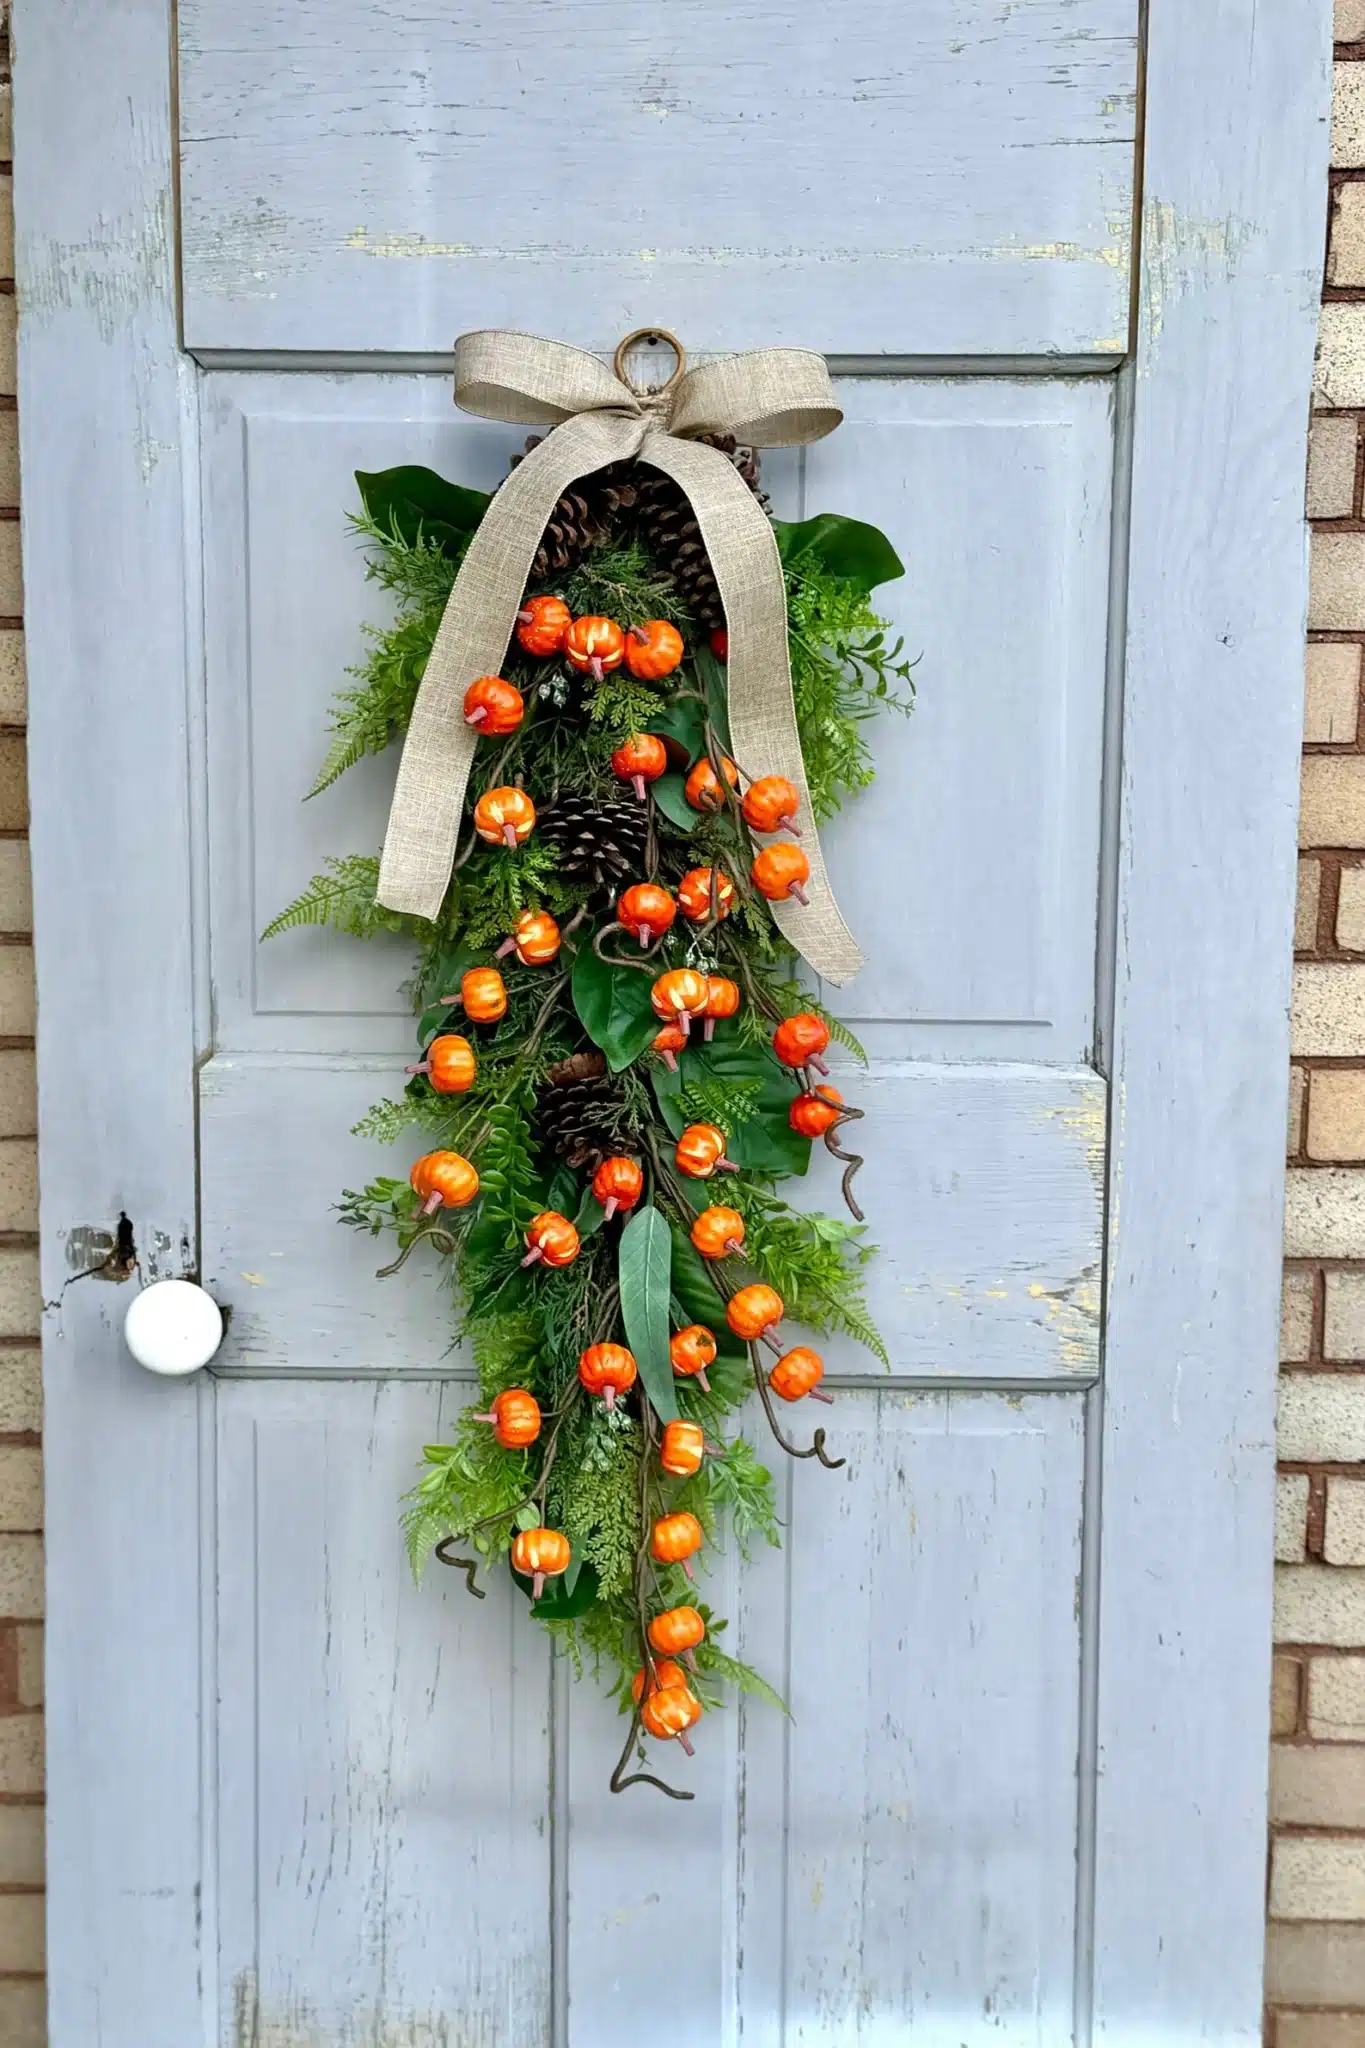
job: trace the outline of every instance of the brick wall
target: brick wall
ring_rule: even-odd
[[[26,836],[25,691],[19,546],[8,11],[0,5],[0,2043],[5,2048],[37,2048],[45,2041],[44,2000],[41,1553],[42,1496],[35,1140],[34,1009]]]

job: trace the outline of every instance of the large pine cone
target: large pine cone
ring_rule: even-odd
[[[539,1143],[574,1169],[593,1169],[605,1158],[620,1152],[630,1139],[623,1100],[600,1051],[577,1053],[551,1067],[537,1093],[534,1126]]]
[[[681,598],[695,621],[707,628],[725,626],[725,615],[714,573],[696,520],[683,490],[669,477],[642,464],[635,520],[642,538],[670,573]],[[760,489],[759,451],[738,445],[732,436],[710,435],[697,437],[726,455],[767,510],[767,502]]]
[[[576,566],[590,550],[610,537],[621,514],[634,508],[640,473],[634,464],[617,463],[575,481],[560,498],[550,516],[529,573],[528,583],[541,583]],[[525,453],[529,454],[544,437],[532,435],[526,439]],[[524,459],[521,453],[511,457],[512,469]]]
[[[557,849],[559,875],[572,879],[587,880],[610,901],[620,886],[644,875],[648,828],[648,808],[629,798],[594,798],[566,790],[540,812],[537,821],[537,836]]]

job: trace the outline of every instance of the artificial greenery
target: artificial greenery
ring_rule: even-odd
[[[755,1278],[777,1288],[792,1322],[853,1337],[886,1358],[863,1295],[863,1226],[792,1207],[778,1188],[807,1169],[810,1144],[787,1116],[798,1082],[769,1049],[775,1022],[799,1009],[826,1016],[832,1034],[857,1054],[856,1042],[795,979],[796,960],[748,877],[752,848],[735,802],[713,817],[693,810],[682,789],[686,765],[729,746],[724,666],[682,604],[668,565],[619,524],[569,570],[527,590],[562,594],[575,613],[672,621],[685,636],[684,662],[662,682],[640,682],[621,669],[596,682],[510,646],[503,672],[522,692],[527,714],[511,738],[481,742],[468,797],[517,780],[545,812],[564,793],[604,806],[624,799],[608,762],[612,749],[640,730],[663,737],[679,765],[651,786],[648,849],[638,876],[672,886],[695,865],[723,869],[737,889],[733,915],[689,926],[683,918],[644,957],[614,922],[614,890],[564,866],[551,835],[535,832],[517,849],[485,844],[465,826],[451,887],[434,924],[376,906],[377,861],[368,853],[337,857],[269,927],[270,934],[321,924],[358,937],[402,930],[416,947],[413,993],[420,1048],[445,1029],[466,1033],[477,1049],[477,1079],[465,1094],[438,1094],[420,1072],[355,1127],[361,1136],[459,1153],[478,1167],[479,1199],[429,1216],[406,1179],[381,1177],[342,1198],[343,1221],[396,1247],[389,1273],[413,1254],[441,1261],[452,1285],[454,1335],[469,1344],[479,1389],[446,1443],[428,1446],[403,1519],[414,1571],[435,1548],[476,1578],[507,1556],[518,1529],[545,1523],[568,1536],[573,1561],[532,1606],[576,1668],[596,1671],[627,1710],[632,1676],[651,1656],[642,1633],[649,1614],[700,1599],[681,1567],[649,1556],[649,1527],[660,1513],[689,1509],[712,1545],[779,1542],[774,1481],[737,1424],[756,1387],[782,1447],[826,1462],[821,1431],[806,1451],[787,1441],[775,1418],[763,1354],[726,1328],[726,1299]],[[872,778],[867,721],[912,699],[910,668],[870,604],[873,586],[902,571],[883,535],[854,521],[826,517],[776,529],[787,585],[792,678],[813,806],[821,819]],[[487,500],[424,469],[359,476],[364,512],[354,520],[372,578],[391,601],[391,623],[367,632],[365,655],[337,700],[318,788],[403,735],[454,576]],[[603,1054],[599,1118],[613,1150],[641,1162],[646,1184],[638,1207],[608,1222],[589,1189],[590,1172],[567,1168],[542,1129],[542,1104],[556,1066],[585,1051]],[[649,996],[656,975],[681,964],[736,980],[740,1014],[693,1038],[672,1071],[650,1048],[659,1027]],[[559,922],[563,945],[550,964],[502,963],[509,1008],[495,1025],[471,1025],[449,1001],[467,967],[486,964],[525,910],[548,910]],[[729,1685],[781,1706],[772,1686],[717,1645],[725,1623],[702,1605],[708,1633],[696,1649],[693,1690],[711,1708]],[[629,1343],[641,1376],[614,1409],[585,1393],[576,1373],[582,1350],[603,1340]],[[678,1172],[672,1141],[699,1120],[722,1129],[736,1171],[702,1183]],[[542,1433],[529,1448],[504,1449],[481,1414],[509,1388],[527,1388],[541,1405]],[[527,1224],[546,1209],[569,1216],[581,1235],[577,1258],[558,1269],[523,1266]],[[702,1259],[688,1233],[707,1202],[730,1203],[746,1221],[742,1257]],[[709,1453],[696,1475],[673,1480],[659,1466],[660,1429],[672,1417],[703,1423]],[[698,1321],[717,1336],[708,1389],[672,1373],[669,1332]],[[635,1721],[613,1787],[639,1735]]]

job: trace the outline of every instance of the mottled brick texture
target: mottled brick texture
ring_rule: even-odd
[[[1365,728],[1361,668],[1365,649],[1365,0],[1336,0],[1333,135],[1322,325],[1307,483],[1312,549],[1289,1126],[1276,1545],[1277,1590],[1268,1907],[1267,2048],[1365,2048]]]

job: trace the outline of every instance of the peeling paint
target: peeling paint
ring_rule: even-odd
[[[234,1980],[232,2048],[522,2048],[525,2042],[544,2037],[543,1987],[536,1984],[515,1985],[497,2009],[458,2014],[424,2013],[391,2014],[366,2001],[341,2014],[321,2014],[309,1999],[287,1995],[280,2001],[262,2002],[254,1971],[248,1969]]]
[[[80,304],[90,313],[102,341],[108,344],[126,332],[130,316],[149,302],[163,301],[172,287],[172,242],[169,194],[162,192],[153,206],[139,216],[100,220],[96,234],[83,241],[65,242],[21,234],[16,252],[17,290],[24,318],[28,323],[43,322]]]
[[[1146,374],[1164,327],[1167,310],[1210,274],[1227,282],[1234,277],[1244,248],[1258,232],[1250,223],[1232,216],[1206,219],[1180,212],[1169,203],[1152,196],[1144,202],[1142,218],[1143,253],[1140,285],[1143,325],[1147,343],[1142,374]]]

